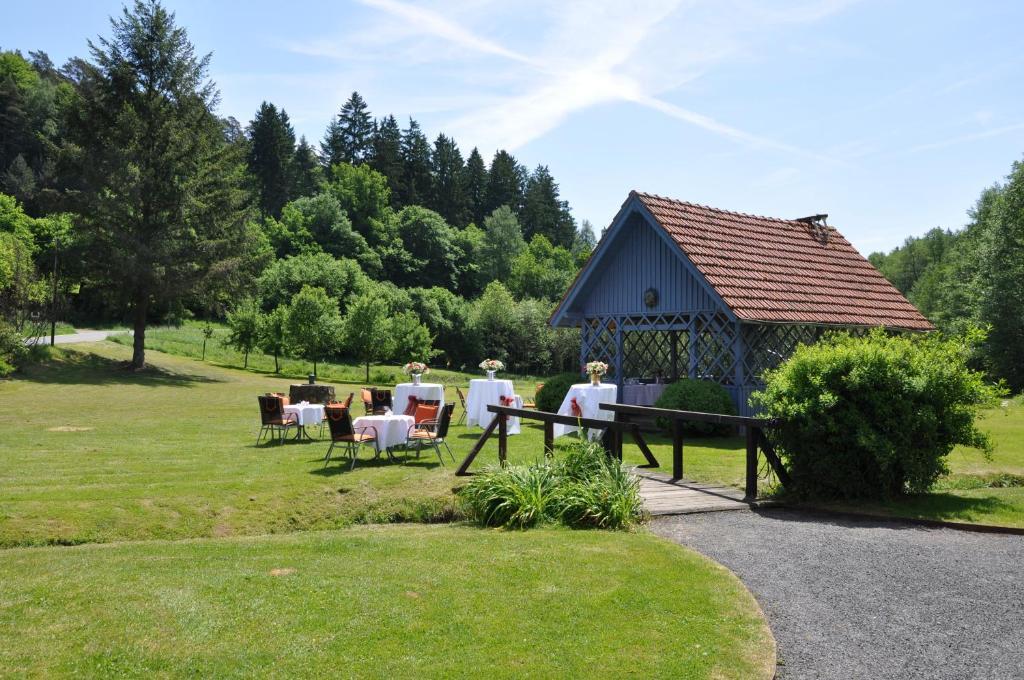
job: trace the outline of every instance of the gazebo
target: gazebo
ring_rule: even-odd
[[[815,342],[827,330],[844,329],[856,332],[879,326],[902,331],[932,331],[930,322],[821,215],[795,219],[779,219],[738,213],[632,191],[591,256],[549,319],[552,326],[581,328],[581,364],[599,359],[608,363],[622,399],[624,382],[638,379],[670,381],[682,377],[716,380],[728,390],[741,415],[750,415],[749,395],[762,385],[760,375],[789,356],[798,344]]]

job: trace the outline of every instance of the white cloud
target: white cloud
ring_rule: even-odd
[[[963,135],[920,145],[911,148],[909,153],[916,153],[938,149],[964,143],[986,139],[999,136],[1024,129],[1024,121],[1013,124]]]

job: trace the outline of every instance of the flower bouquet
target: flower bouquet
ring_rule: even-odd
[[[494,379],[496,371],[500,370],[504,370],[505,366],[500,360],[490,359],[486,359],[479,364],[480,368],[486,371],[487,377],[490,381]]]
[[[405,374],[412,376],[413,384],[420,384],[421,375],[431,372],[429,368],[425,363],[412,361],[404,365],[402,369]]]
[[[593,385],[600,385],[601,377],[607,374],[609,366],[605,363],[600,361],[593,361],[586,364],[585,371],[589,376]]]

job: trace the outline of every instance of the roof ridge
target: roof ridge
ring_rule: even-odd
[[[729,215],[792,224],[796,226],[806,226],[806,223],[800,222],[799,219],[791,219],[768,216],[729,210],[683,200],[643,191],[633,190],[632,193],[642,197],[648,197],[673,203]],[[828,225],[830,229],[836,229],[832,225]]]

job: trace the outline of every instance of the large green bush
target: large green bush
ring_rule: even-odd
[[[616,460],[609,458],[600,446],[587,440],[580,440],[570,445],[564,457],[557,461],[546,460],[527,466],[490,467],[476,476],[458,494],[466,516],[484,526],[526,528],[539,524],[560,522],[570,527],[616,529],[627,528],[642,518],[643,512],[638,480]]]
[[[795,491],[802,496],[824,498],[887,498],[907,492],[925,492],[947,469],[945,458],[957,444],[990,450],[989,439],[974,425],[979,408],[994,401],[998,391],[985,383],[984,377],[966,366],[975,338],[946,339],[935,333],[927,336],[890,335],[879,329],[862,338],[838,333],[814,345],[799,347],[790,359],[766,375],[766,388],[751,399],[767,416],[781,420],[775,438],[793,479]]]
[[[668,385],[654,405],[658,408],[735,415],[736,409],[727,391],[718,383],[707,380],[682,379]],[[733,433],[734,427],[727,425],[686,421],[684,425],[684,433],[692,435],[727,435]],[[658,425],[664,429],[672,425],[667,419],[658,418]]]
[[[584,381],[580,374],[572,373],[562,373],[545,379],[542,388],[537,392],[535,402],[538,411],[557,413],[561,404],[572,385]]]
[[[24,338],[12,324],[0,319],[0,377],[6,377],[19,367],[30,352],[24,343]]]

